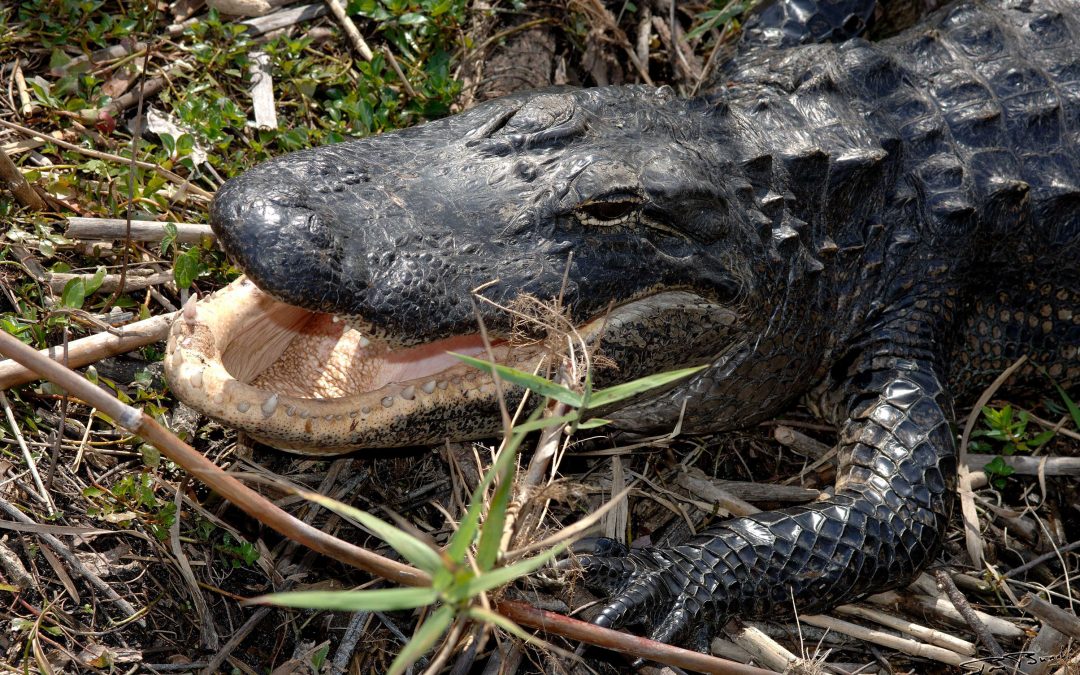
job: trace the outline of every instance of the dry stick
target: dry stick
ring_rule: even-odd
[[[131,220],[131,240],[159,242],[166,236],[166,225],[172,224],[176,230],[176,241],[180,243],[200,243],[204,238],[217,239],[209,225],[186,223],[167,223],[159,221]],[[125,219],[101,218],[68,217],[65,233],[68,238],[86,240],[106,240],[123,239],[125,235],[126,223]]]
[[[18,168],[11,160],[7,153],[0,149],[0,180],[3,186],[11,192],[19,203],[36,211],[46,210],[46,205],[44,201],[27,181]]]
[[[1035,422],[1046,429],[1052,430],[1057,434],[1075,440],[1080,440],[1080,432],[1075,431],[1062,427],[1071,417],[1068,415],[1063,416],[1059,422],[1055,423],[1028,412],[1028,416],[1030,420]]]
[[[173,270],[155,273],[147,276],[136,276],[127,278],[125,283],[124,275],[109,274],[104,276],[98,290],[103,292],[129,290],[140,290],[153,286],[170,282],[174,280]],[[91,274],[49,273],[47,283],[51,290],[55,293],[62,292],[67,283],[73,279],[91,280],[95,275]]]
[[[881,611],[858,605],[842,605],[834,608],[834,612],[843,615],[856,617],[875,622],[897,631],[905,633],[923,641],[966,656],[972,656],[977,652],[974,644],[945,632],[912,622]]]
[[[34,111],[34,105],[31,100],[23,71],[20,64],[17,61],[13,71],[13,76],[21,104],[20,113],[23,118],[31,116]]]
[[[430,584],[430,577],[425,573],[329,535],[292,516],[215,465],[202,454],[177,438],[151,418],[95,386],[72,371],[42,355],[5,332],[0,332],[0,353],[19,362],[105,413],[120,426],[138,435],[157,448],[169,459],[252,517],[283,535],[333,559],[402,585],[423,586]],[[626,653],[633,656],[703,672],[724,675],[766,675],[768,671],[731,662],[593,625],[516,602],[503,600],[494,609],[519,624]],[[107,584],[97,579],[107,593],[116,594]],[[23,522],[29,519],[11,506]],[[60,557],[68,556],[78,562],[65,548]]]
[[[1002,575],[1005,580],[1023,573],[1064,553],[1080,548],[1080,540],[1078,540],[1041,555],[1028,562],[1011,569]]]
[[[406,91],[410,97],[415,98],[417,94],[404,74],[398,62],[391,49],[384,43],[382,46],[382,50]]]
[[[975,634],[981,644],[995,657],[1001,657],[1005,655],[1004,651],[975,612],[963,594],[957,587],[946,570],[938,569],[934,571],[934,576],[955,607]]]
[[[920,594],[910,587],[902,595],[893,590],[869,596],[866,601],[872,604],[894,608],[898,606],[915,615],[922,616],[932,616],[955,623],[963,624],[965,620],[946,597],[930,597]],[[1024,629],[1011,621],[974,610],[978,616],[994,635],[1017,643],[1029,637]]]
[[[339,642],[336,650],[331,660],[330,669],[331,675],[336,675],[349,672],[348,667],[357,644],[363,632],[363,627],[370,617],[371,613],[366,611],[358,611],[353,613],[345,632]]]
[[[1048,624],[1057,630],[1075,639],[1080,641],[1080,619],[1074,614],[1056,606],[1029,592],[1020,601],[1018,606],[1041,620],[1044,624]]]
[[[973,472],[982,470],[987,464],[999,459],[1006,465],[1013,469],[1014,473],[1025,475],[1063,476],[1075,476],[1080,475],[1080,458],[1074,457],[1040,456],[1023,456],[1017,455],[1002,457],[987,455],[968,455],[965,460],[967,468]]]
[[[801,454],[816,460],[826,457],[833,448],[788,426],[778,425],[774,428],[773,436],[776,441],[787,447],[791,448]]]
[[[35,536],[52,549],[54,553],[66,563],[72,571],[83,577],[87,582],[113,602],[130,620],[141,614],[114,589],[86,567],[68,548],[65,544],[54,536],[44,532],[38,532]],[[27,524],[36,524],[36,522],[13,505],[0,497],[0,510],[16,521]],[[0,342],[6,342],[7,334],[0,330]],[[138,625],[145,627],[145,622],[141,619],[137,620]]]
[[[6,573],[8,580],[21,590],[31,590],[36,589],[36,584],[34,579],[24,565],[18,555],[7,546],[4,541],[0,541],[0,568]]]
[[[597,644],[596,639],[601,633],[610,638],[612,642],[604,641],[603,647],[629,655],[699,672],[723,675],[774,675],[771,671],[719,659],[697,652],[667,645],[636,636],[606,629],[595,630],[597,626],[552,612],[535,608],[522,602],[504,599],[498,605],[498,611],[508,618],[520,624],[537,628],[572,639]]]
[[[70,368],[75,368],[87,365],[116,354],[125,353],[161,340],[165,338],[176,312],[169,314],[160,315],[124,326],[118,335],[108,332],[104,332],[76,340],[68,343],[67,361]],[[10,360],[0,360],[0,391],[22,384],[33,381],[41,377],[36,370],[23,366],[18,361]],[[61,359],[54,346],[38,352],[44,358]]]
[[[801,658],[783,646],[756,626],[743,625],[741,629],[729,636],[734,644],[741,649],[749,653],[754,659],[763,665],[777,672],[798,672],[806,667],[805,660]]]
[[[800,622],[853,637],[863,641],[897,650],[909,655],[933,660],[953,666],[970,663],[970,657],[946,649],[875,629],[868,628],[849,622],[822,615],[801,616]],[[988,663],[985,671],[991,672]]]
[[[968,447],[970,435],[978,419],[982,409],[996,392],[1026,360],[1026,356],[1022,356],[1008,368],[1001,373],[981,395],[969,415],[962,434],[958,456],[958,482],[957,489],[960,499],[966,546],[969,555],[976,570],[982,570],[984,543],[981,537],[971,481],[971,472],[968,468]]]
[[[1069,637],[1063,634],[1048,624],[1044,624],[1034,639],[1029,642],[1026,649],[1039,662],[1034,664],[1024,663],[1020,665],[1021,671],[1027,675],[1046,675],[1059,659],[1051,657],[1058,656],[1068,645],[1070,641]],[[1026,657],[1023,661],[1030,661]]]
[[[131,160],[115,154],[84,148],[75,144],[64,141],[15,123],[0,119],[0,126],[5,127],[69,150],[91,157],[123,164],[128,164]],[[210,200],[213,194],[193,184],[188,180],[158,165],[136,159],[133,165],[141,168],[153,170],[163,177],[179,185],[192,194]]]
[[[325,0],[326,4],[334,15],[336,19],[342,26],[354,49],[356,49],[365,60],[369,62],[373,59],[373,54],[370,48],[360,34],[354,23],[348,15],[339,0]]]
[[[263,129],[277,129],[278,123],[273,88],[271,61],[269,54],[261,50],[255,50],[249,53],[250,62],[251,84],[250,94],[252,102],[253,114],[256,128]]]
[[[327,12],[326,5],[319,3],[288,8],[272,13],[239,22],[239,24],[245,26],[247,35],[254,37],[285,27],[324,16]]]
[[[30,451],[20,430],[5,391],[0,390],[0,401],[13,434],[20,448],[36,489],[42,498],[50,516],[56,516],[56,507],[44,485],[37,469],[37,464]]]

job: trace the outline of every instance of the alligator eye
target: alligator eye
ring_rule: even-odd
[[[600,225],[611,225],[618,224],[628,221],[639,209],[642,203],[640,199],[629,196],[621,196],[617,198],[605,199],[583,203],[577,207],[579,217],[583,222]]]

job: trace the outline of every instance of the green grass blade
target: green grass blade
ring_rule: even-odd
[[[601,418],[592,418],[578,425],[577,429],[582,430],[587,430],[610,424],[612,420]]]
[[[391,524],[386,522],[371,514],[323,495],[300,490],[299,495],[323,506],[338,514],[357,521],[396,550],[401,555],[418,568],[430,574],[443,566],[443,561],[437,552],[425,542]]]
[[[288,607],[343,611],[396,611],[414,608],[432,604],[437,600],[438,594],[432,587],[382,589],[349,591],[301,591],[277,593],[260,596],[250,599],[245,603],[258,604],[267,604]]]
[[[575,407],[580,407],[582,402],[581,394],[536,375],[498,364],[453,352],[447,352],[453,356],[472,366],[490,374],[497,372],[499,377],[503,380],[520,386],[541,395]]]
[[[388,675],[399,675],[412,665],[431,649],[431,648],[446,631],[453,620],[455,615],[452,607],[444,605],[431,614],[428,618],[414,633],[412,637],[404,646],[392,663],[388,671]]]
[[[525,433],[514,433],[509,444],[502,452],[489,472],[492,476],[498,478],[498,483],[488,506],[488,511],[480,532],[480,539],[477,550],[477,564],[480,570],[487,570],[492,568],[497,560],[501,545],[511,491],[514,483],[517,450]]]
[[[460,562],[464,561],[466,552],[476,536],[479,526],[480,517],[484,504],[484,493],[494,481],[496,476],[506,472],[509,467],[513,467],[518,449],[525,435],[521,434],[512,434],[508,445],[499,455],[495,463],[485,474],[483,479],[473,492],[466,513],[458,527],[457,531],[452,535],[447,547],[446,553],[452,560]],[[537,419],[542,412],[541,408],[537,408],[530,417],[530,421]]]
[[[469,597],[473,597],[479,594],[505,585],[516,579],[529,574],[544,565],[567,548],[567,542],[554,546],[548,550],[533,557],[524,559],[510,565],[485,572],[469,580],[466,585],[465,594]]]
[[[513,427],[513,432],[523,434],[540,429],[572,422],[579,418],[579,414],[575,412],[557,417],[550,417],[527,421]]]
[[[1063,388],[1055,382],[1055,386],[1065,404],[1074,424],[1079,431],[1080,429],[1080,407],[1071,399]]]
[[[596,408],[611,404],[650,390],[663,386],[687,377],[708,367],[704,365],[698,367],[676,370],[645,377],[597,391],[592,393],[589,403],[589,408]]]

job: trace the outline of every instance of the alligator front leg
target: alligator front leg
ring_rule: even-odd
[[[652,638],[665,642],[689,633],[694,647],[701,649],[715,625],[731,616],[760,617],[791,613],[793,605],[801,612],[815,612],[863,595],[905,584],[934,557],[950,511],[955,461],[953,436],[948,423],[949,401],[938,378],[929,364],[893,358],[887,367],[853,377],[847,384],[849,418],[842,429],[837,486],[833,497],[811,504],[729,520],[699,535],[687,544],[668,549],[647,548],[628,551],[615,543],[582,558],[587,586],[612,597],[594,621],[603,626],[644,624]]]

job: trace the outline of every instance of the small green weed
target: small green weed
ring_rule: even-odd
[[[1046,430],[1036,433],[1029,429],[1030,415],[1027,411],[1016,412],[1009,404],[997,409],[987,406],[982,408],[982,420],[985,426],[972,432],[971,450],[978,453],[1010,456],[1017,453],[1027,454],[1049,442],[1055,435],[1054,430]],[[984,470],[996,488],[1003,488],[1014,470],[999,456],[985,466]]]
[[[479,598],[539,569],[565,549],[566,543],[558,544],[537,555],[501,566],[503,552],[501,546],[520,445],[530,431],[561,425],[579,428],[594,427],[607,422],[597,419],[585,420],[589,410],[614,403],[689,376],[701,368],[693,368],[652,376],[593,392],[587,375],[584,393],[523,371],[458,354],[458,359],[544,397],[546,402],[558,401],[573,408],[572,413],[543,419],[544,404],[536,408],[525,423],[514,426],[491,467],[473,493],[463,519],[445,548],[440,550],[370,514],[318,494],[302,493],[304,497],[356,521],[387,543],[413,565],[431,575],[430,586],[356,591],[306,591],[260,596],[250,601],[274,605],[345,611],[392,611],[429,607],[434,608],[391,664],[390,675],[402,673],[435,645],[457,622],[472,621],[490,623],[525,641],[536,643],[537,639],[505,617],[482,606]]]
[[[215,548],[226,556],[233,568],[250,567],[256,563],[260,556],[258,549],[251,543],[242,539],[234,539],[230,533],[226,532],[222,538],[222,543],[218,544]]]
[[[169,535],[169,528],[174,524],[176,516],[176,506],[171,500],[159,498],[156,493],[155,488],[157,482],[151,472],[127,473],[108,489],[93,486],[84,489],[81,494],[93,505],[87,509],[87,514],[114,523],[132,521],[136,520],[147,525],[153,535],[158,539],[164,541]]]

